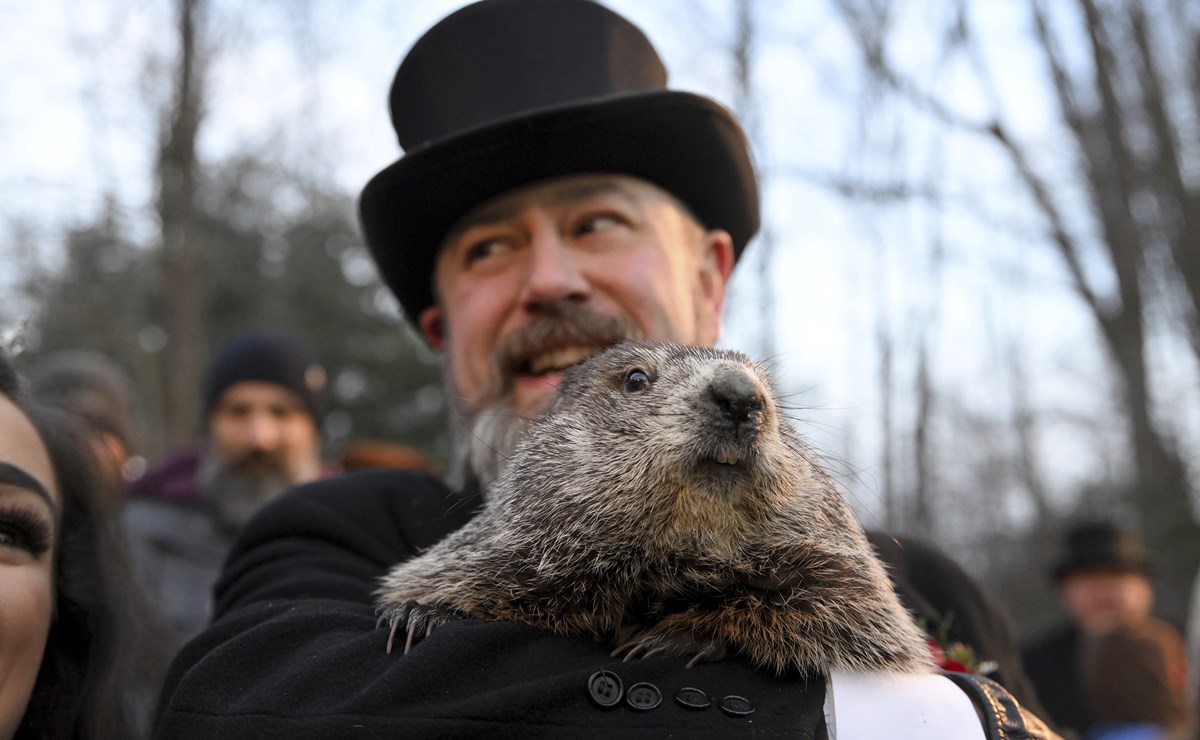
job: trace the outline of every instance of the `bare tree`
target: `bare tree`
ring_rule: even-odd
[[[157,207],[161,221],[160,267],[163,291],[167,298],[166,330],[169,337],[166,388],[167,430],[172,442],[182,444],[193,439],[199,429],[197,402],[204,364],[203,307],[203,288],[200,265],[201,256],[196,201],[198,171],[196,146],[198,133],[203,117],[203,65],[197,43],[198,26],[203,15],[203,0],[177,0],[179,52],[173,80],[173,98],[164,114],[157,164],[159,187]]]
[[[732,56],[734,64],[734,106],[752,141],[759,138],[759,131],[754,77],[755,59],[759,38],[759,29],[753,0],[735,0],[735,31],[732,48]],[[760,346],[758,352],[761,357],[773,357],[775,353],[775,303],[773,292],[774,240],[768,224],[764,224],[755,242],[754,250],[758,269],[757,284],[759,312],[756,316]]]
[[[1079,0],[1071,7],[1030,0],[1034,46],[1041,50],[1066,137],[1074,146],[1077,172],[1045,174],[1040,153],[1013,132],[997,99],[990,119],[972,119],[955,111],[955,101],[936,88],[927,89],[904,74],[889,54],[893,2],[840,0],[835,3],[860,47],[865,68],[890,94],[944,126],[975,134],[1001,148],[1046,227],[1045,244],[1061,258],[1073,291],[1093,317],[1117,377],[1131,454],[1125,501],[1136,512],[1146,537],[1162,558],[1161,600],[1167,615],[1181,617],[1197,562],[1200,530],[1191,511],[1186,467],[1169,417],[1174,410],[1156,407],[1154,369],[1148,361],[1153,333],[1184,336],[1200,360],[1200,179],[1194,174],[1200,166],[1200,31],[1184,12],[1183,4],[1162,0],[1153,13],[1140,2]],[[969,1],[951,3],[955,40],[968,56],[977,56]],[[1024,460],[1032,460],[1028,444],[1033,421],[1022,377],[1014,375],[1018,400],[1016,424]],[[1091,222],[1082,225],[1066,216],[1071,188],[1086,192]],[[1048,511],[1047,498],[1032,468],[1021,474],[1038,511]],[[1068,63],[1064,49],[1086,49],[1085,57]],[[1096,279],[1097,255],[1108,270],[1106,279]],[[985,70],[978,69],[981,86],[989,86]]]
[[[1041,0],[1032,1],[1037,36],[1051,74],[1063,119],[1077,145],[1103,247],[1116,280],[1115,295],[1105,296],[1091,284],[1082,266],[1086,244],[1063,225],[1052,195],[1031,166],[1028,157],[998,123],[992,126],[993,136],[1005,147],[1053,229],[1053,244],[1069,268],[1075,290],[1093,314],[1123,382],[1125,407],[1134,454],[1129,498],[1139,512],[1146,537],[1164,555],[1162,592],[1170,611],[1183,613],[1186,592],[1200,554],[1194,549],[1200,530],[1191,512],[1186,469],[1170,433],[1155,421],[1147,356],[1147,329],[1153,304],[1166,301],[1182,306],[1182,324],[1200,357],[1197,320],[1200,283],[1200,186],[1186,184],[1180,141],[1190,137],[1192,152],[1200,142],[1193,117],[1188,127],[1178,127],[1163,93],[1169,82],[1163,75],[1143,6],[1133,1],[1100,7],[1092,0],[1076,2],[1091,54],[1091,75],[1071,74],[1063,60],[1057,35]],[[1190,98],[1193,112],[1200,103],[1200,81],[1193,75],[1190,82],[1172,86],[1175,95]],[[1200,60],[1200,33],[1176,40],[1191,51],[1193,66]],[[1163,34],[1188,28],[1181,18],[1160,23],[1155,31]],[[1167,284],[1154,293],[1156,270],[1167,273]]]

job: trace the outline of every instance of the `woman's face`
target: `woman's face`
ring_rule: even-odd
[[[30,420],[6,397],[0,395],[0,739],[10,738],[15,732],[24,713],[41,664],[51,622],[54,586],[52,566],[57,545],[57,524],[59,520],[60,496],[48,453]]]

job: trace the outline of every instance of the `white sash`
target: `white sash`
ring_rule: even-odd
[[[918,675],[905,675],[830,670],[824,709],[830,740],[879,740],[883,738],[933,740],[985,740],[983,728],[975,708],[967,694],[947,678],[938,674]]]

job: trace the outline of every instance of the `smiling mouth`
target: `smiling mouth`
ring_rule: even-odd
[[[514,370],[516,375],[534,377],[539,377],[553,373],[559,373],[602,352],[607,347],[595,345],[569,345],[548,350],[534,355],[517,364]]]

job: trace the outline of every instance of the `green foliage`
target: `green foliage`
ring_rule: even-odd
[[[210,168],[198,198],[203,255],[200,275],[204,298],[204,357],[239,330],[253,326],[286,328],[308,341],[328,372],[330,390],[325,432],[327,453],[332,457],[348,439],[375,438],[410,445],[443,462],[449,450],[437,357],[421,344],[399,313],[397,303],[380,282],[355,226],[353,200],[345,195],[327,192],[254,158],[244,157]],[[21,289],[37,309],[32,320],[29,347],[32,358],[60,349],[83,348],[104,352],[126,368],[134,381],[143,421],[139,451],[152,458],[162,454],[166,354],[173,349],[162,319],[171,296],[163,294],[158,267],[158,248],[136,245],[111,205],[93,222],[71,230],[64,239],[62,267],[28,276]]]

